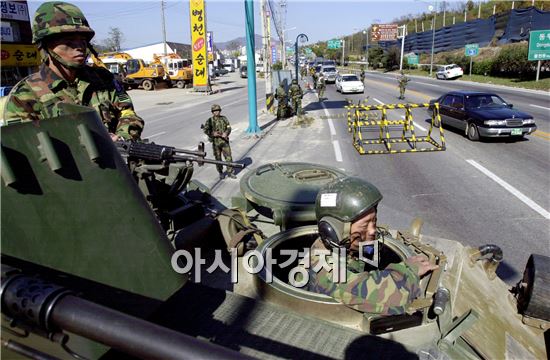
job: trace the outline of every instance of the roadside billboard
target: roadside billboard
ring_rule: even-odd
[[[1,50],[1,61],[0,63],[2,67],[21,67],[40,66],[40,56],[37,48],[35,45],[13,44],[2,44]]]
[[[207,90],[209,83],[209,77],[207,53],[206,24],[205,4],[203,0],[191,0],[190,5],[191,44],[193,73],[193,86],[200,90]]]
[[[371,37],[372,41],[393,41],[397,39],[398,33],[398,24],[372,24]]]

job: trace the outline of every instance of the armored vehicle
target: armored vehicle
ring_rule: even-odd
[[[37,359],[70,358],[106,359],[287,358],[368,358],[487,359],[547,358],[544,336],[549,324],[548,258],[533,254],[527,262],[524,278],[512,291],[494,274],[503,254],[496,245],[468,248],[458,242],[421,235],[421,220],[416,220],[407,231],[380,227],[378,269],[416,253],[425,255],[440,268],[422,280],[422,296],[410,304],[407,314],[386,316],[358,312],[324,296],[291,285],[290,276],[299,259],[287,256],[297,250],[307,249],[317,236],[313,207],[318,188],[329,181],[346,175],[339,170],[314,164],[296,163],[265,164],[249,171],[241,180],[241,191],[233,200],[234,207],[227,208],[203,185],[192,179],[192,167],[208,162],[201,147],[192,153],[154,144],[114,144],[95,112],[70,106],[65,115],[35,123],[15,123],[2,127],[2,228],[2,358],[25,357]]]

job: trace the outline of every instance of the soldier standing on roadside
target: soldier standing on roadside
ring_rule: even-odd
[[[404,71],[401,71],[401,75],[398,80],[400,93],[399,99],[405,99],[405,96],[404,96],[407,84],[410,80],[404,73]]]
[[[361,66],[360,77],[361,82],[364,83],[365,77],[365,71],[364,66]]]
[[[57,1],[41,3],[34,16],[33,27],[33,43],[37,44],[42,58],[42,63],[38,71],[22,80],[14,87],[7,99],[3,115],[4,120],[17,119],[37,122],[44,119],[62,115],[61,103],[82,105],[92,108],[98,113],[113,140],[120,138],[138,140],[144,127],[144,121],[135,113],[131,99],[109,71],[103,68],[94,68],[86,65],[87,52],[96,52],[89,44],[95,33],[79,8],[69,3]]]
[[[322,73],[321,73],[317,82],[317,86],[318,92],[319,101],[323,101],[324,97],[324,93],[326,88],[326,84],[325,79]]]
[[[313,89],[317,89],[318,76],[315,70],[315,67],[310,68],[312,69],[311,75],[313,80]]]
[[[208,136],[209,140],[212,144],[214,156],[216,160],[221,161],[222,159],[222,153],[226,162],[232,162],[231,148],[229,142],[229,136],[231,132],[231,126],[228,120],[225,116],[220,115],[221,111],[220,105],[214,104],[211,109],[213,116],[207,119],[205,123],[202,127],[204,133]],[[216,164],[216,168],[219,174],[220,181],[224,179],[223,166]],[[227,167],[226,170],[228,177],[235,179],[234,170],[232,167]]]
[[[297,79],[293,79],[295,80],[292,80],[292,84],[289,89],[289,94],[291,99],[292,105],[292,107],[294,115],[301,115],[302,113],[302,108],[301,103],[303,95],[303,91],[298,83]]]
[[[286,78],[284,81],[279,83],[279,85],[276,90],[276,97],[278,105],[277,106],[277,120],[280,120],[286,118],[287,114],[288,102],[288,98],[284,85],[285,81],[286,83]]]

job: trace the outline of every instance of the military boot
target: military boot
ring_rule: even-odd
[[[222,180],[224,179],[225,175],[223,172],[220,172],[219,175],[219,179]]]

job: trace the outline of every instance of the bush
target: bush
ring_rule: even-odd
[[[274,71],[278,70],[282,70],[282,62],[278,61],[279,62],[275,62],[272,66],[272,70]]]
[[[382,60],[384,67],[387,71],[396,70],[394,69],[399,68],[400,55],[400,51],[401,50],[396,47],[392,47],[387,51]]]
[[[524,44],[516,44],[503,48],[493,62],[491,70],[491,74],[497,76],[510,76],[519,77],[520,79],[524,79],[532,75],[535,70],[534,62],[528,61],[528,47],[526,43]]]
[[[489,59],[488,59],[476,62],[474,60],[472,67],[472,74],[482,75],[486,76],[491,74],[491,70],[493,65],[493,60]],[[464,72],[466,73],[469,69],[469,67],[467,71],[465,68]]]

